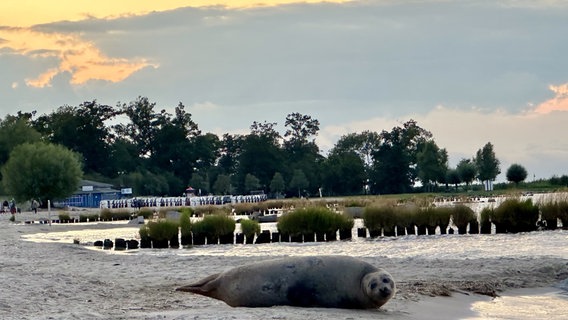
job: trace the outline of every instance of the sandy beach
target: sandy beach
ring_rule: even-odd
[[[187,284],[211,274],[224,271],[232,267],[279,256],[279,252],[304,252],[328,254],[327,249],[334,244],[323,244],[285,248],[274,243],[269,255],[262,250],[271,250],[270,244],[261,246],[211,246],[200,248],[158,251],[149,249],[118,252],[98,250],[69,241],[59,242],[56,234],[76,230],[106,230],[110,233],[115,228],[129,228],[126,224],[107,224],[101,223],[58,225],[11,223],[8,215],[1,215],[0,224],[0,318],[7,319],[444,319],[561,319],[568,303],[568,298],[562,297],[554,286],[568,279],[568,256],[565,246],[558,253],[533,256],[529,253],[516,256],[497,256],[465,258],[396,254],[368,251],[361,258],[390,272],[397,282],[398,291],[395,297],[379,310],[349,310],[279,306],[268,308],[232,308],[220,301],[196,295],[173,291],[178,286]],[[399,251],[415,243],[431,247],[431,243],[417,240],[391,244]],[[568,234],[564,231],[553,231],[554,240],[568,243]],[[55,241],[35,242],[29,240],[38,234],[49,235]],[[518,310],[514,307],[536,301],[533,311]],[[25,221],[27,213],[17,216],[18,221]],[[547,303],[540,308],[538,298]],[[460,241],[457,235],[447,241]],[[138,227],[133,226],[131,231],[134,235]]]

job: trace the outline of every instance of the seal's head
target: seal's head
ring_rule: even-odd
[[[361,284],[366,295],[379,307],[383,305],[394,296],[396,290],[394,281],[391,275],[385,271],[381,270],[366,274],[362,279]]]

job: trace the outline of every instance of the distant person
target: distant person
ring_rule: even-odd
[[[39,206],[39,202],[35,199],[33,199],[31,203],[31,207],[33,212],[36,214],[37,214],[37,210]]]
[[[4,200],[2,204],[2,212],[8,212],[9,208],[9,204],[8,200]]]
[[[14,199],[12,199],[10,203],[10,211],[13,216],[16,212],[17,208],[16,209],[16,204]]]

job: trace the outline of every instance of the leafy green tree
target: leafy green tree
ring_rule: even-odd
[[[288,128],[285,133],[283,137],[289,137],[288,141],[294,144],[305,144],[309,142],[309,138],[316,136],[319,130],[319,121],[316,119],[312,119],[312,117],[308,115],[303,115],[299,113],[293,113],[286,116],[285,127]]]
[[[81,162],[79,156],[75,153],[60,145],[51,144],[40,142],[34,143],[24,143],[14,148],[10,155],[9,159],[2,168],[3,179],[2,181],[5,191],[14,196],[17,201],[24,201],[32,199],[40,199],[43,203],[47,200],[60,200],[69,196],[78,188],[82,175]]]
[[[481,181],[493,181],[497,176],[500,172],[500,161],[496,157],[495,153],[493,149],[493,146],[489,141],[483,148],[478,150],[476,154],[475,161],[476,169],[477,167],[478,179]]]
[[[460,180],[465,183],[467,188],[471,183],[472,183],[475,178],[477,171],[475,164],[469,159],[461,159],[456,168],[457,171],[459,176]]]
[[[336,152],[332,153],[324,162],[324,170],[322,171],[323,179],[323,189],[327,195],[350,195],[361,194],[367,178],[367,175],[365,171],[365,165],[363,161],[357,153],[353,151],[346,151],[340,153]]]
[[[0,120],[0,167],[8,161],[10,152],[17,146],[26,143],[30,143],[39,142],[41,139],[41,134],[32,127],[30,120],[31,115],[27,116],[20,113],[16,116],[7,115],[3,120]]]
[[[116,176],[117,173],[112,171],[110,142],[113,138],[110,128],[104,122],[114,119],[118,113],[113,107],[99,104],[94,100],[82,103],[78,107],[70,106],[64,106],[60,107],[54,112],[50,114],[40,116],[34,123],[34,127],[45,137],[51,142],[56,144],[60,144],[82,155],[85,173],[98,173],[109,176]]]
[[[372,165],[372,154],[380,145],[380,135],[376,132],[364,131],[361,133],[352,133],[342,136],[336,143],[330,152],[331,155],[336,154],[340,154],[346,152],[354,152],[358,155],[368,168]]]
[[[219,175],[216,180],[213,186],[213,191],[217,194],[225,195],[231,193],[231,180],[229,176],[225,175]]]
[[[144,159],[140,158],[138,154],[138,149],[136,145],[132,142],[124,138],[119,137],[112,142],[110,146],[110,155],[111,169],[116,175],[120,176],[136,171],[136,169],[143,166]]]
[[[243,136],[237,135],[231,135],[226,133],[222,137],[220,142],[219,155],[217,166],[217,168],[221,174],[226,174],[231,175],[237,173],[238,164],[238,160],[241,152],[241,148],[243,140]]]
[[[301,190],[306,188],[309,186],[309,182],[306,176],[302,170],[298,169],[295,169],[292,178],[289,184],[289,187],[298,191],[298,197],[301,197]]]
[[[441,181],[445,181],[445,176],[447,171],[448,155],[446,149],[440,149],[432,139],[423,143],[417,154],[417,174],[420,180],[421,180],[427,191],[432,191],[431,185],[436,182]]]
[[[421,144],[432,137],[432,134],[419,126],[414,120],[409,120],[400,127],[394,127],[390,132],[382,131],[380,135],[381,143],[377,150],[373,151],[373,167],[371,177],[371,186],[374,193],[392,194],[408,192],[412,190],[416,174],[415,170],[417,153]]]
[[[283,177],[281,173],[276,171],[270,183],[270,190],[271,192],[276,194],[280,194],[285,191],[285,182]]]
[[[518,164],[512,164],[508,169],[506,173],[507,180],[514,183],[518,186],[519,183],[523,181],[527,178],[527,172],[525,168],[522,165]]]
[[[197,190],[198,194],[199,195],[203,194],[207,194],[210,189],[209,185],[209,181],[207,175],[199,172],[195,172],[192,176],[191,180],[190,181],[190,186]]]
[[[285,154],[286,162],[288,166],[288,173],[297,169],[303,171],[307,178],[310,186],[312,187],[312,192],[320,185],[321,176],[320,171],[324,158],[319,153],[319,148],[315,142],[315,138],[319,131],[319,121],[308,115],[304,115],[299,113],[293,113],[287,115],[285,123],[286,131],[284,135],[285,140],[283,147]]]
[[[448,169],[446,175],[446,183],[454,185],[455,191],[456,189],[457,192],[458,184],[462,183],[458,170],[454,168],[455,169]]]
[[[156,113],[154,110],[156,103],[150,102],[148,98],[139,96],[136,100],[126,104],[119,104],[120,111],[129,118],[130,122],[128,123],[121,123],[113,127],[119,136],[132,142],[137,146],[138,152],[138,156],[148,158],[152,152],[152,143],[154,139],[155,133],[159,128],[165,114],[165,109],[160,113]]]
[[[260,187],[260,182],[258,178],[251,174],[247,174],[245,177],[244,186],[245,186],[245,190],[250,193],[251,191],[258,190]]]
[[[238,158],[238,165],[237,169],[238,183],[241,184],[238,188],[239,192],[244,192],[245,188],[244,183],[246,174],[251,174],[258,178],[261,186],[268,186],[275,173],[285,167],[284,159],[278,140],[280,136],[273,128],[274,124],[266,124],[262,125],[262,129],[259,129],[259,124],[255,121],[251,127],[251,133],[245,136],[240,143],[240,150]]]
[[[133,188],[133,195],[138,196],[164,196],[170,194],[170,186],[166,174],[156,174],[144,169],[139,169],[139,170],[129,173],[120,177],[121,185],[128,186]],[[181,188],[178,186],[174,192]]]

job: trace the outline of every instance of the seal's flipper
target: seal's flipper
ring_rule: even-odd
[[[176,288],[176,291],[189,292],[203,295],[211,297],[215,297],[215,292],[217,288],[216,282],[220,274],[214,274],[203,279],[195,283],[189,285]]]

